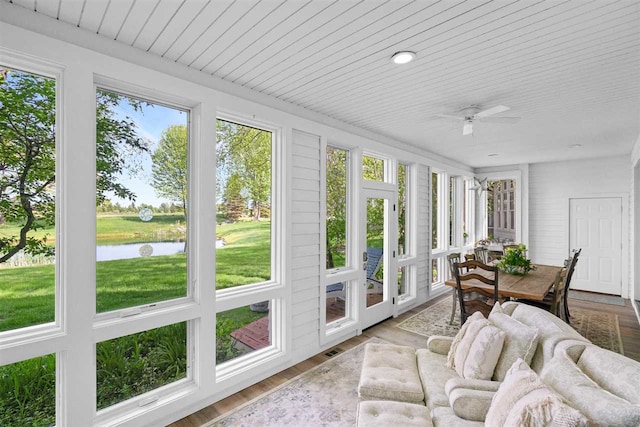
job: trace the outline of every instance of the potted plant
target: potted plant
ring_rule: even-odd
[[[517,275],[523,275],[535,269],[530,259],[526,259],[526,247],[523,243],[517,246],[518,247],[507,248],[503,256],[496,264],[499,269],[507,273]]]

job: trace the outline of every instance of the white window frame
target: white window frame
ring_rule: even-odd
[[[68,326],[65,315],[67,304],[66,299],[67,289],[64,266],[67,260],[65,255],[67,244],[63,236],[70,232],[63,219],[68,208],[68,203],[63,199],[68,181],[63,172],[63,165],[68,158],[64,137],[64,124],[63,98],[66,87],[64,66],[0,47],[0,57],[3,66],[55,80],[55,165],[56,183],[55,206],[55,234],[54,313],[54,321],[0,332],[0,352],[2,365],[9,365],[42,356],[55,355],[55,417],[56,425],[62,425],[64,412],[62,408],[62,389],[61,372],[65,367],[61,356],[68,346],[66,335]]]
[[[413,304],[417,297],[417,266],[418,262],[417,251],[417,196],[417,165],[408,162],[398,161],[397,165],[402,164],[405,168],[406,173],[405,182],[406,187],[405,192],[406,199],[405,237],[405,255],[396,257],[397,269],[406,268],[407,286],[405,293],[401,295],[397,295],[396,313],[402,311],[407,307]],[[397,285],[392,287],[397,292]],[[398,175],[396,170],[395,179],[397,180]]]
[[[24,344],[41,342],[62,337],[66,328],[65,320],[64,279],[64,270],[61,266],[65,259],[65,242],[61,237],[67,229],[63,223],[64,213],[66,206],[62,199],[65,182],[63,171],[64,153],[62,97],[63,97],[64,71],[62,66],[54,63],[38,59],[0,48],[1,64],[10,68],[55,80],[56,90],[55,106],[56,110],[55,127],[55,156],[56,172],[55,217],[55,257],[54,290],[54,321],[0,332],[0,350],[5,347],[20,346]],[[29,359],[38,356],[24,357],[11,357],[7,364]],[[39,355],[51,354],[53,352],[49,351]],[[37,351],[33,353],[39,354],[41,352]]]
[[[524,174],[522,170],[511,170],[513,171],[493,172],[489,172],[476,175],[476,178],[481,181],[487,178],[487,181],[508,180],[514,180],[516,186],[515,191],[515,195],[516,242],[521,243],[528,244],[528,230],[524,226],[528,212],[525,212],[525,205],[526,201],[525,194],[528,191],[524,185],[526,178],[526,169]],[[486,237],[488,233],[487,212],[487,196],[485,191],[478,198],[479,205],[476,205],[476,228],[477,231],[482,230],[482,238]]]
[[[359,207],[358,203],[359,191],[359,184],[362,178],[362,162],[360,152],[357,148],[333,141],[328,142],[326,137],[321,137],[320,146],[320,180],[321,184],[320,197],[321,202],[320,229],[320,251],[322,258],[320,265],[320,341],[321,345],[337,341],[355,333],[358,323],[357,284],[359,280],[361,263],[357,254],[358,236],[358,217]],[[328,146],[348,151],[347,170],[347,204],[346,259],[345,266],[327,270],[326,265],[326,159],[326,154]],[[345,317],[327,324],[326,317],[326,286],[339,282],[345,282]]]
[[[464,235],[462,238],[462,249],[467,252],[473,249],[475,240],[478,240],[475,231],[475,222],[476,202],[475,191],[470,188],[474,186],[474,182],[473,178],[463,177],[462,190],[462,197],[466,198],[466,203],[464,203],[466,212],[465,213],[467,221],[466,222],[468,238],[468,242],[464,243]],[[467,188],[465,192],[465,182],[467,184]]]
[[[195,166],[195,161],[192,154],[193,145],[192,138],[193,133],[192,124],[192,105],[189,101],[167,95],[158,98],[157,93],[122,82],[102,76],[96,76],[94,80],[94,88],[96,92],[101,89],[120,95],[137,99],[181,111],[187,115],[187,126],[188,130],[187,153],[188,172],[187,185],[187,203],[190,208],[193,192],[191,184],[193,180],[191,176]],[[103,323],[108,324],[109,320],[128,317],[149,312],[154,312],[194,302],[194,278],[196,274],[194,261],[187,255],[187,264],[186,295],[175,299],[158,301],[104,312],[96,312],[95,320],[98,327]],[[187,241],[195,246],[200,237],[191,226],[195,221],[194,214],[194,209],[188,209],[187,228]]]
[[[174,299],[98,313],[94,305],[94,341],[93,366],[97,366],[95,344],[125,336],[187,321],[187,368],[186,377],[100,410],[96,408],[96,398],[93,403],[95,414],[94,421],[96,425],[108,425],[127,418],[140,415],[147,411],[146,406],[152,407],[169,402],[185,394],[193,392],[197,386],[194,370],[198,356],[196,350],[196,328],[197,308],[195,299],[198,268],[198,261],[192,257],[187,257],[187,273],[186,296]],[[188,122],[188,200],[187,237],[192,248],[200,247],[205,237],[197,233],[195,210],[191,207],[198,202],[195,199],[196,188],[194,176],[198,155],[198,144],[193,144],[193,137],[196,133],[194,118],[194,110],[197,104],[193,101],[173,95],[142,87],[105,76],[95,75],[93,89],[95,94],[98,89],[104,89],[108,91],[180,110],[187,114]],[[94,281],[94,303],[96,303],[97,289]]]
[[[238,286],[215,291],[216,297],[216,315],[223,312],[263,301],[270,301],[269,314],[270,318],[271,342],[267,347],[227,361],[216,366],[216,384],[226,385],[242,379],[243,375],[269,363],[275,363],[287,355],[285,312],[286,291],[285,286],[285,256],[284,239],[285,229],[284,222],[286,181],[284,173],[286,149],[283,128],[275,124],[234,112],[219,109],[216,113],[216,120],[224,120],[270,132],[272,136],[271,202],[270,211],[271,233],[271,280]]]

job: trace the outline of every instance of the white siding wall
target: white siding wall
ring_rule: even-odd
[[[292,213],[291,250],[292,282],[292,346],[295,353],[303,349],[317,350],[319,345],[320,300],[319,295],[320,269],[320,137],[303,132],[294,130],[292,152]]]
[[[418,212],[417,225],[417,253],[418,257],[417,274],[417,294],[418,304],[426,301],[430,294],[431,274],[430,260],[431,248],[431,179],[430,167],[423,165],[418,165],[417,194],[417,208]]]
[[[569,256],[569,199],[583,196],[602,197],[614,195],[623,195],[623,203],[628,202],[631,189],[632,174],[630,173],[629,158],[625,157],[532,164],[529,170],[529,188],[530,256],[535,263],[559,265]],[[627,237],[628,241],[622,242],[626,247],[630,247],[631,239]],[[629,254],[623,251],[623,265]],[[629,283],[623,275],[623,285]],[[625,216],[626,220],[630,223],[631,217]]]

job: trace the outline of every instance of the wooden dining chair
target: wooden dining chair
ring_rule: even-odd
[[[570,284],[573,276],[578,259],[582,249],[572,251],[574,252],[567,269],[567,275],[566,280],[565,291],[563,299],[563,303],[565,314],[566,322],[570,325],[570,314],[568,306],[568,297],[570,288]]]
[[[475,260],[480,262],[484,264],[488,264],[488,249],[485,247],[479,246],[481,247],[475,247],[474,250]]]
[[[452,278],[455,277],[454,270],[454,263],[460,263],[461,259],[461,255],[460,251],[455,253],[450,253],[447,257],[451,275]],[[457,291],[455,287],[453,290],[453,294],[452,307],[451,316],[449,324],[453,324],[453,320],[454,320],[457,302]]]
[[[453,273],[456,281],[456,287],[461,313],[461,325],[465,323],[466,319],[475,312],[479,311],[487,318],[496,301],[498,301],[498,271],[497,267],[487,265],[475,260],[471,260],[460,263],[454,263]],[[462,282],[475,279],[485,284],[490,285],[492,289],[479,288],[474,286],[462,287]],[[490,278],[480,274],[474,269],[479,269],[493,273]],[[462,274],[463,269],[469,270],[464,274]]]
[[[554,284],[549,292],[542,301],[529,300],[525,299],[518,299],[518,302],[521,302],[539,307],[551,312],[570,325],[570,315],[568,307],[568,296],[570,287],[570,283],[581,249],[574,252],[573,256],[566,262],[566,267],[561,270],[556,278]]]
[[[550,312],[568,323],[565,313],[564,301],[564,297],[566,293],[566,287],[567,269],[563,267],[556,275],[552,289],[545,297],[542,301],[523,299],[519,299],[516,301],[535,306]]]

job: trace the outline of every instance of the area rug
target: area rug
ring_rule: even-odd
[[[354,426],[358,397],[357,389],[359,381],[365,343],[384,343],[384,340],[373,338],[366,342],[335,356],[327,361],[277,387],[272,391],[242,405],[233,411],[205,424],[205,427],[222,426],[336,426]]]
[[[598,346],[624,355],[620,332],[618,316],[610,313],[570,307],[571,317],[571,326],[582,335]],[[459,329],[460,319],[458,309],[456,313],[453,324],[449,324],[452,300],[449,296],[400,323],[396,326],[402,329],[425,336],[437,335],[454,336]]]

